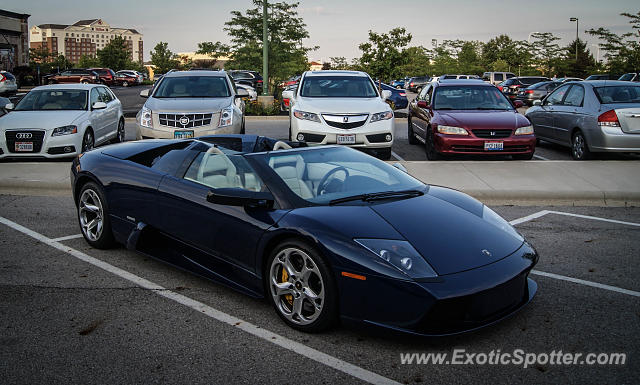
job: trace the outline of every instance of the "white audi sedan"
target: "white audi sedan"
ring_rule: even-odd
[[[303,74],[297,90],[283,92],[283,98],[290,99],[290,125],[289,140],[305,141],[310,144],[335,144],[351,146],[368,152],[383,159],[389,159],[394,138],[394,113],[385,101],[392,93],[387,90],[379,91],[367,73],[356,71],[308,71]]]
[[[17,105],[8,104],[4,107],[11,112],[0,117],[0,158],[11,157],[38,157],[53,158],[70,157],[91,149],[95,146],[111,141],[124,142],[124,121],[121,103],[108,87],[95,84],[62,84],[36,87],[21,99]]]

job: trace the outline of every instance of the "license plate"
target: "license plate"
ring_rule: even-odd
[[[192,130],[188,130],[184,131],[174,131],[174,138],[176,139],[193,138],[194,136],[194,131]]]
[[[484,145],[484,150],[487,151],[499,151],[503,150],[503,142],[485,142]]]
[[[341,134],[337,135],[337,144],[355,144],[356,140],[356,135],[339,135]]]
[[[33,150],[33,142],[15,142],[15,151],[18,152],[32,152]]]

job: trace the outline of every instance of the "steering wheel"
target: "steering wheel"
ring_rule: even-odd
[[[321,191],[322,193],[326,187],[327,187],[329,178],[334,174],[339,171],[343,171],[345,174],[345,181],[349,176],[349,172],[346,168],[342,166],[338,166],[330,171],[323,177],[319,183],[317,188],[316,195],[321,195]]]

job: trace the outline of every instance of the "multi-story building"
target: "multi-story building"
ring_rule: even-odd
[[[70,62],[77,63],[82,55],[95,56],[98,50],[102,49],[113,39],[117,36],[122,37],[131,55],[131,60],[143,62],[143,35],[134,29],[112,27],[100,19],[91,19],[89,20],[81,20],[72,25],[54,24],[41,24],[30,29],[30,48],[46,47],[50,52],[60,55],[64,55]]]
[[[21,66],[28,65],[29,60],[28,53],[28,19],[31,15],[12,12],[4,10],[0,10],[0,70],[6,70],[11,71],[17,66]]]

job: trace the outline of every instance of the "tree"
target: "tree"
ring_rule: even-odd
[[[335,70],[349,70],[352,68],[347,61],[345,57],[330,57],[331,68]]]
[[[126,67],[131,61],[131,56],[130,52],[127,48],[125,41],[122,37],[116,36],[102,49],[97,51],[97,58],[102,66],[117,71],[128,68]]]
[[[503,34],[491,39],[482,45],[480,59],[481,65],[488,70],[495,71],[523,71],[526,73],[532,72],[529,70],[532,60],[532,55],[530,47],[526,41],[517,41],[512,39],[508,36]],[[500,69],[495,66],[500,64]],[[502,65],[506,62],[506,68]]]
[[[404,64],[406,60],[402,53],[403,48],[411,42],[412,36],[405,28],[397,27],[386,33],[379,34],[370,30],[369,33],[369,41],[359,45],[362,54],[359,60],[361,65],[373,78],[387,81],[403,75],[398,68]]]
[[[402,51],[402,55],[404,58],[404,63],[398,67],[398,73],[400,75],[395,77],[412,76],[424,76],[429,75],[432,71],[430,63],[430,56],[428,50],[420,45],[406,48]]]
[[[156,66],[156,71],[159,73],[165,73],[171,69],[178,67],[178,62],[175,54],[168,49],[168,43],[164,42],[159,42],[154,48],[154,50],[150,52],[151,56],[151,63]]]
[[[592,55],[587,48],[587,44],[580,39],[576,39],[561,50],[564,54],[557,64],[557,72],[563,76],[568,76],[586,78],[597,66],[595,58]],[[576,44],[577,46],[578,50],[577,61],[576,59]]]
[[[82,55],[79,60],[78,64],[77,65],[78,68],[86,68],[99,67],[102,65],[100,61],[97,57],[93,56],[86,55]]]
[[[558,62],[558,56],[561,51],[561,49],[556,42],[559,38],[548,32],[542,33],[536,32],[531,35],[534,40],[530,45],[534,53],[535,60],[540,69],[545,76],[550,76],[555,75],[554,70],[556,70],[555,66]]]
[[[604,53],[604,57],[607,62],[606,66],[609,72],[613,74],[621,74],[627,72],[632,72],[640,70],[640,42],[636,36],[640,31],[640,10],[637,14],[625,13],[619,14],[628,18],[632,29],[636,32],[629,32],[619,35],[612,32],[608,29],[601,27],[597,29],[590,29],[585,32],[596,37],[602,41],[600,48]]]

